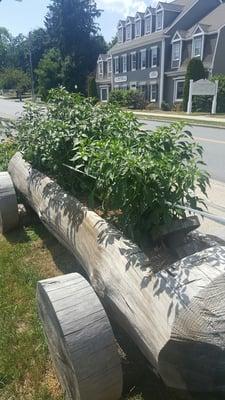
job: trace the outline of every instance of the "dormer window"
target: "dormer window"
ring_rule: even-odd
[[[203,59],[204,45],[204,32],[199,26],[195,31],[193,35],[192,46],[192,57],[195,58],[200,58],[201,60]]]
[[[140,18],[136,18],[135,25],[135,37],[140,37],[141,35],[141,20]]]
[[[121,26],[118,30],[118,42],[121,43],[123,42],[123,29]]]
[[[172,68],[176,68],[180,67],[181,62],[182,46],[182,39],[179,33],[177,32],[174,36],[172,40],[172,57],[171,66]]]
[[[149,16],[145,17],[145,33],[146,35],[151,33],[151,19],[152,19],[151,15],[147,15]]]
[[[103,61],[99,61],[98,66],[98,71],[100,76],[104,75],[103,74]]]
[[[145,35],[150,34],[152,31],[152,18],[151,9],[149,8],[148,7],[145,13],[144,20],[144,31]]]
[[[156,11],[156,31],[159,31],[163,29],[164,12],[163,9],[160,4],[159,5]]]
[[[132,28],[131,23],[128,23],[126,26],[126,39],[127,41],[131,40],[131,30]]]

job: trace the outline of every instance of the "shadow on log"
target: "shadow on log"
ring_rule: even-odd
[[[152,266],[151,262],[135,244],[124,238],[122,234],[93,212],[82,206],[80,202],[63,191],[54,181],[35,170],[23,160],[21,154],[17,153],[9,163],[9,172],[16,187],[24,196],[37,213],[41,220],[57,239],[67,247],[79,261],[108,313],[123,327],[168,386],[178,389],[187,389],[191,391],[225,391],[221,378],[225,372],[225,327],[224,323],[225,307],[224,289],[225,281],[225,247],[215,247],[189,257],[167,268],[160,271]],[[208,364],[203,376],[202,364]],[[200,356],[202,363],[198,362]]]

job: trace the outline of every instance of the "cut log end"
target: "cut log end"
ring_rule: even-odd
[[[114,336],[107,316],[96,294],[87,281],[80,274],[74,273],[39,282],[37,289],[37,296],[39,312],[43,325],[52,358],[60,381],[67,394],[70,399],[89,400],[116,400],[120,398],[122,390],[122,373],[120,361]]]
[[[18,210],[16,194],[14,188],[13,183],[10,176],[7,172],[0,172],[0,233],[6,233],[12,230],[17,227],[19,218],[18,217]]]

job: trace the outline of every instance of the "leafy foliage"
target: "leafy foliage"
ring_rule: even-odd
[[[111,103],[119,106],[126,107],[134,109],[144,109],[146,106],[146,102],[144,96],[142,92],[138,90],[134,90],[130,89],[130,90],[115,89],[110,92],[109,101]]]
[[[146,132],[132,113],[125,112],[111,104],[104,105],[100,104],[93,106],[93,102],[78,95],[70,94],[63,89],[59,89],[51,92],[47,111],[32,107],[28,109],[18,126],[19,133],[18,137],[19,145],[26,159],[39,169],[53,176],[67,189],[78,196],[85,192],[90,206],[100,208],[104,213],[106,217],[110,217],[131,237],[138,236],[141,230],[146,230],[156,237],[160,227],[171,222],[175,218],[179,218],[183,213],[177,210],[174,205],[187,203],[196,208],[199,199],[193,192],[198,185],[203,193],[205,193],[208,181],[208,175],[200,169],[202,162],[202,148],[194,140],[190,132],[184,131],[184,125],[180,123],[158,128],[155,132]]]
[[[79,91],[85,93],[86,91],[87,76],[94,71],[99,53],[106,51],[106,44],[102,36],[98,36],[98,27],[96,20],[101,14],[96,5],[95,1],[89,0],[51,0],[51,4],[48,7],[49,11],[46,18],[45,24],[50,40],[51,46],[56,48],[60,51],[62,59],[69,68],[65,68],[65,79],[63,83],[69,91],[74,91],[74,86],[77,85]]]
[[[39,95],[44,99],[46,99],[48,95],[48,91],[52,88],[55,88],[62,84],[62,63],[61,56],[59,50],[55,49],[50,49],[44,56],[41,60],[36,71],[37,77]]]
[[[221,74],[219,75],[217,75],[213,76],[213,81],[219,80],[218,92],[217,107],[217,112],[220,113],[225,113],[225,75]]]
[[[90,97],[97,98],[98,96],[97,92],[97,88],[95,78],[94,76],[89,76],[88,79],[88,97]]]
[[[190,80],[192,79],[195,81],[206,78],[206,72],[203,65],[202,61],[199,59],[194,58],[192,59],[191,59],[188,65],[185,79],[184,92],[183,103],[183,107],[184,111],[187,111],[187,109],[189,94]]]
[[[13,140],[5,140],[4,142],[0,143],[0,171],[6,171],[8,168],[8,164],[10,160],[15,153],[17,149],[17,146],[15,141]]]
[[[30,78],[29,77],[26,73],[19,69],[7,69],[1,72],[0,73],[0,88],[3,89],[13,89],[20,93],[23,93],[30,88],[31,84]]]

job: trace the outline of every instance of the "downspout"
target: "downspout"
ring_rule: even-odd
[[[161,56],[161,68],[160,85],[160,89],[159,104],[159,108],[161,108],[163,100],[164,88],[164,82],[165,64],[165,37],[162,41]]]

